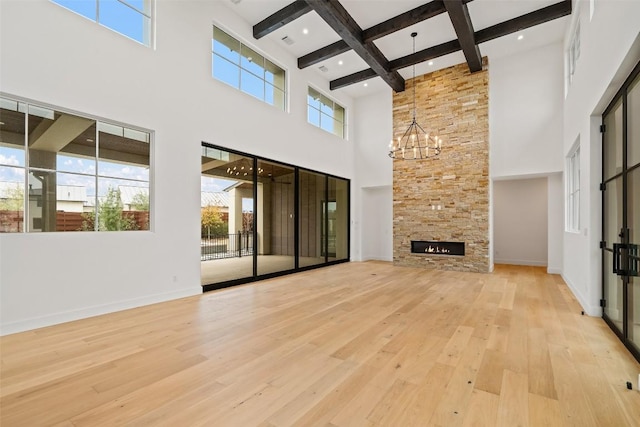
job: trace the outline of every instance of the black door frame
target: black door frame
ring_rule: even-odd
[[[252,159],[253,165],[253,183],[257,182],[258,161],[271,162],[294,169],[295,182],[294,189],[294,213],[295,217],[294,238],[294,268],[261,275],[257,275],[257,247],[258,241],[257,233],[253,232],[253,272],[252,276],[221,282],[203,285],[203,292],[215,290],[285,275],[347,262],[350,262],[351,236],[350,224],[351,220],[351,180],[346,178],[318,171],[255,155],[202,141],[201,146],[223,151]],[[300,240],[299,231],[299,175],[300,171],[313,173],[325,176],[325,201],[329,195],[328,183],[330,178],[346,181],[347,185],[347,253],[345,259],[335,260],[329,260],[325,251],[325,263],[301,267],[299,265],[299,244]],[[253,211],[257,213],[258,193],[257,185],[253,185]],[[253,229],[257,231],[257,214],[253,214]],[[328,239],[325,238],[324,244],[326,249]],[[325,211],[325,219],[329,215]]]
[[[619,235],[620,241],[615,243],[623,245],[630,245],[628,209],[628,179],[630,172],[640,167],[640,163],[628,168],[628,109],[627,104],[628,90],[635,79],[640,73],[640,61],[634,68],[603,113],[602,117],[601,134],[602,158],[600,191],[601,189],[601,212],[602,216],[601,233],[601,255],[602,275],[601,279],[602,293],[600,304],[603,309],[602,318],[619,338],[636,359],[640,362],[640,351],[633,345],[629,339],[628,311],[629,307],[628,289],[631,275],[618,274],[622,279],[622,304],[623,310],[622,317],[623,327],[621,332],[609,317],[604,309],[606,305],[605,278],[605,257],[610,256],[615,259],[617,255],[614,246],[614,242],[606,242],[605,229],[605,192],[607,188],[607,184],[619,178],[622,178],[622,228]],[[605,180],[606,149],[605,144],[605,136],[606,130],[604,119],[612,110],[619,100],[622,100],[622,171]],[[628,252],[622,251],[619,259],[623,266],[628,264]]]

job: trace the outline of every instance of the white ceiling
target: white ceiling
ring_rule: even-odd
[[[412,53],[411,31],[417,32],[416,51],[456,39],[456,35],[448,15],[444,13],[379,39],[374,42],[389,61]],[[300,57],[339,40],[339,36],[313,11],[266,36],[296,57]],[[570,18],[566,16],[504,37],[480,44],[481,55],[496,58],[525,51],[562,40]],[[477,31],[556,3],[561,0],[475,0],[467,4],[473,27]],[[431,0],[341,0],[340,2],[359,25],[365,29],[426,3]],[[356,53],[350,51],[311,66],[328,81],[370,68]],[[230,7],[252,26],[294,1],[292,0],[242,0],[237,5],[228,0]],[[388,89],[388,85],[379,77],[336,90],[355,98]],[[431,66],[426,63],[416,65],[416,76],[464,62],[463,52],[458,52],[434,59]],[[399,71],[404,78],[412,78],[412,68],[408,67]],[[296,42],[291,45],[285,44],[281,39],[287,36]],[[319,71],[321,66],[327,67],[328,72]],[[516,38],[520,34],[524,35],[522,41]],[[302,33],[305,28],[309,34]]]

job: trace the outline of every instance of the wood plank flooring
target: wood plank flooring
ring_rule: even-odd
[[[182,299],[0,338],[0,424],[4,426],[145,426],[381,426],[640,426],[640,394],[636,388],[640,367],[601,319],[579,315],[581,310],[559,276],[547,275],[542,268],[498,266],[493,274],[454,273],[397,267],[381,262],[344,264]],[[634,383],[634,391],[626,390],[626,381]]]

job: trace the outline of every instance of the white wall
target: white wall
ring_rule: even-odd
[[[561,173],[555,173],[549,175],[547,179],[547,189],[548,197],[547,202],[548,212],[547,219],[548,223],[547,238],[548,243],[547,254],[547,272],[551,274],[562,274],[563,262],[563,243],[564,221],[564,194],[563,177]]]
[[[365,97],[361,97],[355,100],[355,118],[354,122],[355,142],[354,164],[356,172],[356,178],[352,184],[352,218],[351,231],[353,260],[380,259],[392,260],[393,245],[392,234],[375,242],[381,246],[373,249],[371,238],[381,232],[379,226],[392,226],[393,205],[392,187],[393,175],[392,159],[387,156],[389,141],[392,137],[392,90],[388,89]],[[370,206],[374,199],[379,206]]]
[[[383,186],[381,187],[364,187],[362,193],[362,209],[363,213],[362,220],[362,260],[374,260],[393,261],[393,194],[391,186]]]
[[[563,167],[562,156],[563,57],[562,44],[557,43],[526,51],[518,54],[489,60],[490,144],[491,178],[528,175],[538,175],[561,171]]]
[[[501,180],[526,179],[546,181],[547,192],[546,211],[547,230],[541,231],[546,237],[547,245],[544,259],[541,245],[537,254],[504,255],[504,251],[494,246],[499,244],[499,236],[504,233],[504,225],[497,222],[499,214],[494,211],[493,237],[495,262],[514,262],[519,259],[524,262],[546,265],[550,273],[561,273],[563,258],[562,248],[564,216],[563,211],[564,202],[561,175],[563,163],[563,52],[562,42],[525,51],[518,54],[489,60],[490,84],[490,174],[494,182],[493,209],[497,209],[502,202],[496,199],[496,186],[505,188]],[[523,186],[522,191],[529,190]]]
[[[312,70],[298,71],[296,60],[269,40],[254,41],[251,34],[251,27],[220,2],[157,0],[157,49],[147,48],[45,0],[1,1],[0,6],[0,91],[46,104],[152,130],[155,134],[153,155],[152,231],[119,233],[50,233],[2,235],[0,249],[0,322],[3,334],[201,292],[199,273],[200,158],[201,140],[347,178],[354,178],[352,131],[346,141],[312,126],[306,122],[306,98],[308,82],[328,93],[328,85]],[[219,24],[286,68],[289,74],[289,112],[282,112],[211,78],[211,39],[213,22]],[[333,97],[353,115],[353,100],[338,93],[331,93]]]
[[[601,195],[599,189],[601,174],[601,137],[598,129],[603,111],[640,58],[640,1],[609,0],[596,2],[594,16],[590,21],[588,2],[581,1],[578,12],[573,18],[580,18],[581,36],[581,54],[576,66],[575,74],[567,95],[564,108],[563,157],[567,155],[575,140],[580,136],[581,178],[580,184],[581,192],[580,220],[582,229],[580,233],[564,233],[564,256],[563,277],[587,313],[591,315],[601,315],[599,300],[601,296],[601,253],[599,247],[601,236]]]
[[[547,179],[543,178],[532,179],[494,181],[493,185],[494,245],[494,262],[500,264],[547,266],[548,224]]]

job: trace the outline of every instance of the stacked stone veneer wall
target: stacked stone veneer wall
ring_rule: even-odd
[[[405,92],[393,94],[393,122],[395,139],[403,135],[411,121],[413,108],[413,83],[416,87],[417,121],[427,132],[436,132],[443,140],[442,152],[439,157],[423,160],[394,160],[393,175],[393,228],[394,264],[397,265],[459,271],[489,272],[489,149],[488,92],[488,65],[485,58],[482,71],[471,74],[466,63],[417,77],[414,81],[408,79]],[[442,255],[412,254],[410,240],[425,240],[465,242],[466,255],[462,257]]]

